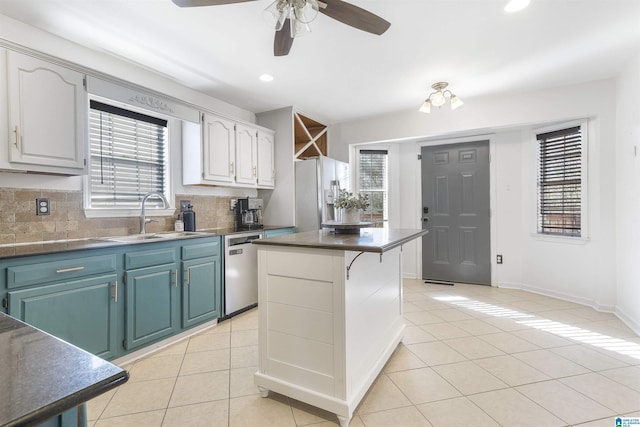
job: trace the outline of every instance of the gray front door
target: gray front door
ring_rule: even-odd
[[[423,229],[428,229],[429,233],[422,238],[422,277],[426,280],[466,283],[491,284],[490,241],[490,198],[489,141],[474,142],[426,147],[421,149],[422,195],[422,219]]]

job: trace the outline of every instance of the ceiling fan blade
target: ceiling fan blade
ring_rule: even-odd
[[[340,22],[358,29],[378,35],[382,34],[389,28],[391,24],[382,18],[366,10],[341,0],[319,0],[327,6],[325,7],[321,6],[319,10],[322,13]]]
[[[254,0],[172,0],[177,6],[182,7],[188,7],[211,6],[238,3],[250,1],[256,1]]]
[[[289,18],[287,18],[284,23],[283,28],[275,33],[274,46],[274,56],[284,56],[288,55],[292,45],[294,39],[291,36],[291,32],[290,27],[291,23]]]

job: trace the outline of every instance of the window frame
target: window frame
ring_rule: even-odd
[[[363,191],[360,187],[360,168],[361,152],[365,151],[385,151],[387,158],[385,176],[386,174],[386,187],[385,191],[386,199],[386,217],[383,211],[383,219],[378,222],[383,225],[389,223],[391,214],[389,194],[390,179],[390,148],[386,146],[375,146],[364,146],[356,147],[355,165],[354,184],[355,189],[354,193],[358,194]],[[362,217],[362,221],[367,221],[366,214],[364,211]]]
[[[90,108],[91,101],[95,101],[115,107],[167,121],[166,136],[164,178],[165,185],[164,194],[170,205],[166,208],[147,208],[145,213],[147,217],[164,216],[170,216],[174,214],[175,210],[175,199],[173,190],[171,170],[171,148],[170,138],[173,123],[174,121],[173,117],[162,114],[156,111],[141,108],[125,103],[111,99],[95,95],[89,95],[87,105],[89,118],[91,107]],[[135,208],[129,207],[91,207],[91,161],[89,159],[87,169],[87,173],[84,177],[83,182],[83,210],[87,218],[126,217],[134,217],[140,215],[141,206]],[[91,153],[91,144],[89,132],[89,125],[87,125],[87,153],[90,158]]]
[[[589,189],[588,174],[589,160],[589,122],[585,119],[581,119],[534,129],[532,130],[533,150],[533,190],[535,200],[533,204],[533,229],[532,236],[539,240],[556,241],[562,241],[566,243],[575,243],[579,244],[589,241],[589,235],[588,199]],[[538,186],[539,162],[539,143],[536,135],[568,129],[580,126],[581,138],[581,168],[580,223],[580,236],[575,236],[559,234],[545,233],[540,232],[538,227],[539,223],[539,190]]]

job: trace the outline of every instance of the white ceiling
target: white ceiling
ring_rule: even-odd
[[[311,23],[312,33],[296,39],[289,56],[273,57],[273,32],[264,21],[262,12],[272,0],[196,8],[179,8],[170,0],[0,0],[0,13],[93,49],[121,57],[154,70],[190,87],[256,113],[291,105],[319,120],[334,123],[394,111],[418,108],[431,90],[429,85],[438,81],[450,81],[450,87],[463,101],[475,97],[536,90],[615,77],[629,60],[640,52],[640,0],[532,0],[529,8],[514,14],[506,14],[502,9],[507,0],[353,0],[349,1],[384,18],[392,24],[385,34],[377,36],[354,29],[321,14]],[[276,79],[268,84],[257,80],[261,73],[271,73]]]

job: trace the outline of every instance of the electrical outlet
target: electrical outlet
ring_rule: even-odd
[[[235,211],[237,203],[237,199],[230,199],[229,211]]]
[[[182,212],[186,211],[188,207],[191,203],[189,200],[181,200],[180,203],[180,212]]]
[[[40,216],[45,215],[50,215],[50,202],[49,198],[36,198],[36,215]]]
[[[503,256],[499,254],[499,255],[496,256],[496,260],[497,264],[503,264]]]

